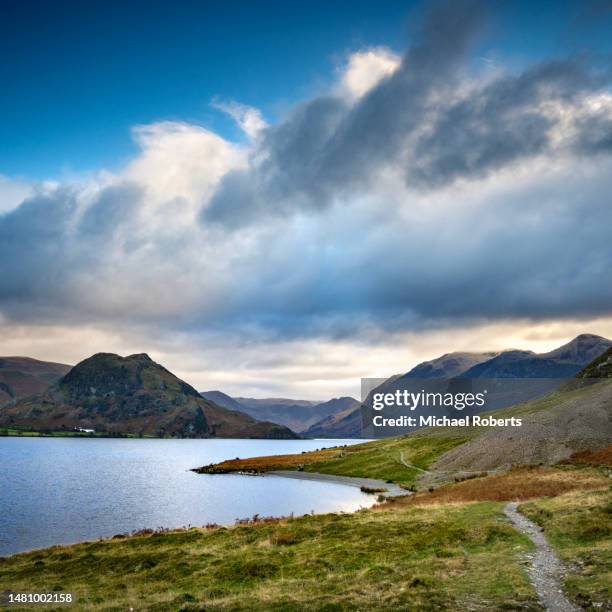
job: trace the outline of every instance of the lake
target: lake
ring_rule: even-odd
[[[0,557],[31,549],[100,538],[144,528],[174,528],[189,525],[197,526],[209,523],[231,524],[237,519],[258,515],[263,516],[300,515],[312,512],[351,511],[373,504],[373,498],[350,486],[285,478],[230,475],[201,475],[188,471],[192,468],[229,458],[291,453],[344,444],[356,444],[360,440],[250,440],[206,439],[202,440],[43,438],[0,437]]]

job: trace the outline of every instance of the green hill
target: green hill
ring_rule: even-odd
[[[196,437],[297,438],[287,427],[260,421],[238,411],[227,410],[204,398],[192,387],[152,360],[145,353],[124,357],[107,353],[99,353],[79,363],[54,385],[43,393],[23,399],[0,410],[0,427],[55,431],[64,431],[85,428],[110,434],[136,434],[162,436]]]

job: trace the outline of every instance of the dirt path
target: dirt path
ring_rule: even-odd
[[[407,462],[406,461],[404,457],[404,452],[400,450],[400,462],[406,467],[412,469],[414,469],[423,473],[429,474],[432,473],[427,470],[418,467]]]
[[[563,574],[563,567],[560,561],[548,543],[540,528],[517,510],[518,503],[510,502],[505,506],[504,511],[506,515],[515,528],[527,535],[534,544],[536,548],[535,552],[528,555],[530,562],[527,572],[544,609],[552,612],[575,612],[579,609],[572,605],[563,593],[560,580]]]

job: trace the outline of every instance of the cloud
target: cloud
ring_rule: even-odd
[[[33,190],[32,186],[26,181],[18,179],[13,179],[0,174],[0,215],[10,211],[17,207],[23,200],[31,194]]]
[[[372,47],[351,54],[342,70],[340,80],[339,93],[350,98],[360,98],[378,84],[383,79],[388,77],[398,69],[401,63],[401,58],[386,47]]]
[[[257,137],[268,125],[264,119],[259,109],[241,104],[235,101],[229,101],[225,102],[218,100],[214,100],[211,104],[212,107],[225,113],[230,116],[249,138],[253,139]]]
[[[267,127],[255,110],[232,103],[222,105],[253,138],[237,145],[202,127],[182,122],[162,122],[133,128],[141,152],[116,174],[101,172],[80,182],[28,187],[20,206],[13,200],[0,215],[0,312],[5,324],[34,330],[67,327],[103,329],[130,339],[119,346],[154,343],[165,358],[188,348],[201,356],[199,362],[222,381],[222,371],[242,370],[265,388],[266,371],[293,377],[301,369],[309,383],[324,377],[320,369],[294,356],[303,350],[332,367],[322,356],[340,346],[340,361],[352,350],[365,363],[367,347],[430,336],[437,330],[480,329],[488,325],[562,325],[568,321],[612,318],[610,226],[612,114],[609,73],[585,59],[555,59],[517,71],[474,72],[471,50],[483,20],[476,8],[453,2],[427,18],[401,60],[381,48],[367,48],[350,56],[338,82],[317,96],[297,104],[283,120]],[[356,358],[347,370],[333,364],[334,375],[346,381],[360,369]],[[264,349],[278,361],[257,368]]]
[[[457,71],[466,55],[482,21],[482,16],[475,2],[447,3],[445,10],[433,11],[414,43],[405,54],[398,68],[354,104],[334,95],[322,96],[304,103],[283,123],[266,130],[251,158],[249,168],[231,173],[225,180],[204,213],[206,220],[234,225],[270,211],[288,213],[298,209],[320,209],[329,206],[337,195],[348,190],[364,190],[385,166],[402,164],[408,136],[421,128],[429,110],[441,97],[450,95],[457,83]]]

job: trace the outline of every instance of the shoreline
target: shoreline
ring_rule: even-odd
[[[355,487],[357,488],[386,489],[385,491],[377,491],[376,495],[384,497],[397,497],[411,495],[412,492],[402,488],[394,483],[388,483],[383,480],[357,477],[353,477],[285,470],[278,470],[257,474],[249,474],[236,472],[232,475],[290,478],[301,480],[322,482]],[[46,551],[57,547],[62,548],[76,546],[81,544],[102,543],[138,536],[140,534],[127,532],[108,536],[51,544],[47,546],[32,548],[6,554],[0,554],[0,559],[6,559],[18,555]],[[165,533],[170,534],[191,529],[203,529],[203,526],[194,525],[162,528]],[[239,524],[239,518],[233,522],[225,524],[221,523],[215,526],[221,528],[231,528]],[[288,517],[285,515],[266,517],[275,521],[282,521]],[[321,516],[334,513],[336,511],[328,511],[314,514]],[[150,530],[156,531],[152,528],[144,528],[140,531]],[[345,512],[350,515],[359,510]],[[373,499],[373,504],[377,501]]]
[[[385,489],[385,491],[380,491],[379,494],[385,497],[397,497],[410,495],[412,492],[397,485],[380,479],[376,479],[325,474],[314,472],[310,472],[287,470],[271,470],[258,475],[265,476],[272,476],[305,480],[324,482],[349,486],[360,488],[379,489]]]

